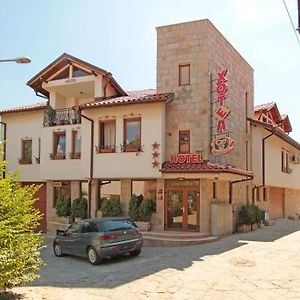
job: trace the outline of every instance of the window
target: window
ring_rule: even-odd
[[[80,229],[80,223],[75,223],[71,224],[67,230],[67,233],[71,233],[69,234],[75,233],[79,233]]]
[[[82,70],[75,66],[73,66],[73,77],[77,77],[88,76],[91,75],[85,71]]]
[[[124,147],[123,151],[125,152],[140,151],[141,149],[141,118],[134,118],[132,119],[125,119],[124,122],[124,140],[123,147]]]
[[[156,190],[157,192],[156,180],[146,180],[142,181],[134,180],[132,182],[132,194],[134,194],[138,196],[142,195],[143,197],[143,199],[147,199],[152,200],[153,206],[152,208],[154,212],[155,210],[156,212]]]
[[[213,199],[216,199],[217,197],[216,183],[217,182],[213,182]]]
[[[115,152],[116,134],[116,124],[115,120],[109,120],[111,121],[100,122],[99,125],[99,145],[97,151],[99,153]]]
[[[29,140],[22,140],[22,151],[21,155],[20,164],[31,164],[32,162],[32,141],[31,139]]]
[[[72,132],[72,150],[71,157],[69,158],[76,159],[80,159],[81,155],[81,138],[79,132],[80,131],[74,130]]]
[[[188,130],[184,130],[186,131],[179,131],[179,153],[190,153],[190,131]]]
[[[289,164],[290,157],[290,153],[287,150],[283,149],[282,149],[281,154],[281,164],[282,172],[284,172],[290,174],[292,173],[292,169],[290,169]]]
[[[120,200],[121,190],[121,183],[120,181],[100,180],[99,180],[98,199],[98,209],[102,208],[101,207],[101,203],[105,200],[115,199]]]
[[[83,224],[82,222],[82,227],[81,232],[84,233],[98,232],[99,231],[96,223],[94,222],[84,222]]]
[[[64,132],[55,132],[54,135],[54,139],[53,158],[55,159],[65,159],[66,151],[66,133]]]
[[[56,203],[58,198],[71,199],[71,189],[70,182],[66,181],[67,182],[54,182],[54,186],[53,201],[53,207],[56,207]]]
[[[70,70],[69,72],[70,69],[69,66],[68,66],[53,78],[50,79],[52,80],[56,80],[65,79],[69,78],[70,73],[69,75]]]
[[[185,85],[189,85],[190,83],[190,64],[181,64],[183,65],[179,65],[179,84],[180,86]]]

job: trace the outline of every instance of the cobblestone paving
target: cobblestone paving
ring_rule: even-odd
[[[47,265],[40,271],[41,277],[29,286],[20,288],[15,288],[14,291],[25,295],[25,299],[39,300],[44,299],[58,300],[63,299],[81,300],[108,299],[200,299],[239,299],[300,299],[300,221],[284,220],[277,220],[275,225],[248,233],[232,235],[213,243],[203,245],[175,248],[164,248],[144,247],[141,256],[136,258],[126,257],[106,261],[98,266],[91,266],[86,259],[71,257],[55,258],[50,243],[43,252],[43,257]]]

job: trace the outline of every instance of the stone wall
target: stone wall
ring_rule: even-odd
[[[300,190],[292,189],[285,189],[285,193],[284,212],[284,216],[287,217],[292,217],[296,215],[300,215]]]

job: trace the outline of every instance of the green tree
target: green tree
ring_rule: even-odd
[[[121,206],[120,200],[118,199],[108,199],[103,201],[101,206],[102,216],[105,217],[114,217],[123,216],[123,212]]]
[[[43,264],[40,255],[40,251],[43,239],[40,233],[34,233],[37,227],[42,215],[33,205],[36,200],[35,195],[40,186],[32,185],[22,187],[15,175],[9,174],[3,179],[4,163],[3,161],[0,165],[0,293],[15,286],[23,285],[39,276],[36,273]]]

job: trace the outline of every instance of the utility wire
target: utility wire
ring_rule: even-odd
[[[284,5],[288,14],[291,24],[291,25],[296,36],[296,38],[298,42],[298,43],[300,47],[300,40],[294,25],[290,14],[287,6],[285,0],[283,0]]]

